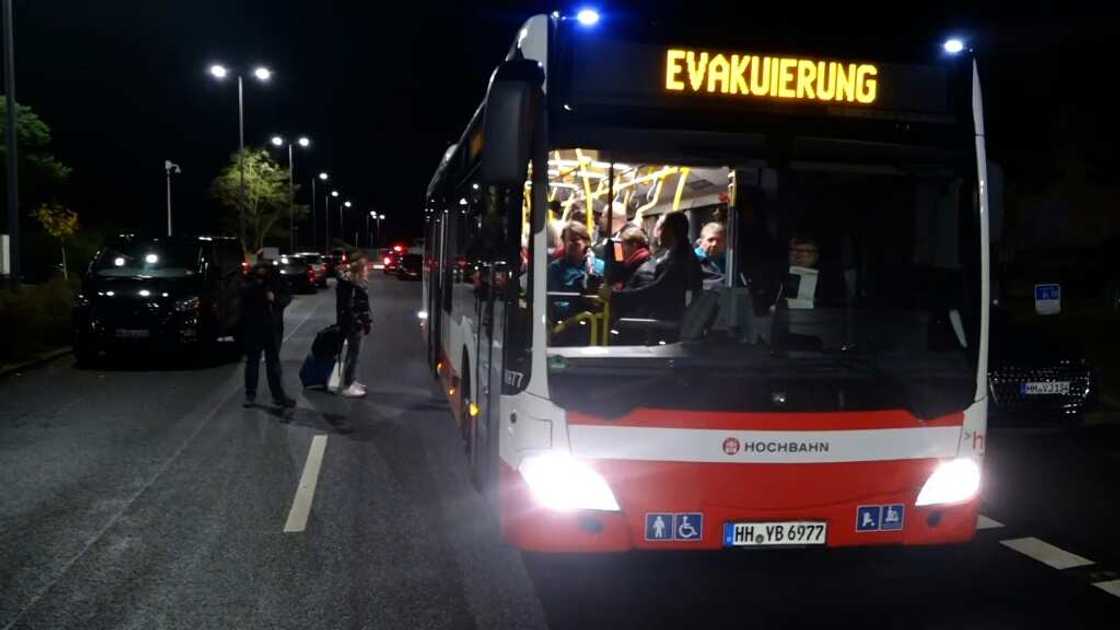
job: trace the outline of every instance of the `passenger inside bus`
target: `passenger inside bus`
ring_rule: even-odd
[[[572,221],[565,226],[561,236],[564,245],[563,256],[551,262],[548,267],[548,292],[581,292],[597,289],[603,273],[603,262],[594,256],[590,249],[590,236],[585,225]]]
[[[782,293],[790,309],[811,309],[818,305],[837,306],[844,304],[846,292],[842,273],[835,269],[820,269],[821,252],[818,239],[813,233],[806,231],[794,232],[789,242],[789,265],[788,272],[783,282]]]
[[[708,222],[702,229],[700,238],[694,252],[701,265],[704,289],[713,289],[722,284],[726,271],[726,231],[724,225],[718,222]]]
[[[597,230],[598,236],[593,247],[595,255],[604,260],[610,257],[611,253],[608,249],[611,239],[617,239],[628,225],[626,207],[621,203],[613,201],[609,227],[607,220],[607,214],[603,212],[597,212]]]
[[[659,220],[658,240],[661,248],[656,255],[638,268],[631,280],[631,287],[609,293],[612,311],[620,317],[647,318],[670,322],[680,321],[690,295],[698,292],[701,288],[701,270],[688,238],[688,220],[684,213],[672,211]],[[633,286],[635,281],[642,282],[647,275],[651,280],[642,286]]]
[[[615,273],[611,283],[612,289],[619,290],[628,287],[633,288],[631,281],[638,269],[648,261],[652,255],[650,250],[649,241],[644,230],[634,225],[628,225],[620,234],[618,238],[620,242],[623,256],[623,260],[614,267]]]

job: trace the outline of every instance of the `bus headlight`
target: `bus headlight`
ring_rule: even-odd
[[[585,463],[579,461],[566,454],[556,453],[547,453],[528,457],[521,464],[520,471],[537,502],[550,509],[558,511],[591,510],[619,511],[619,505],[605,479]]]
[[[967,457],[941,462],[924,485],[917,498],[916,505],[921,506],[963,502],[971,499],[979,492],[981,473],[979,463]]]

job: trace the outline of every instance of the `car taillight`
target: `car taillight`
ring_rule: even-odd
[[[386,265],[392,264],[391,263],[391,261],[390,257],[385,257],[383,260],[383,264]]]

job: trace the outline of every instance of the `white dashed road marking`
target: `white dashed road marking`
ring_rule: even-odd
[[[991,529],[1004,527],[1004,524],[981,514],[982,515],[978,515],[976,529]]]
[[[1120,597],[1120,579],[1098,582],[1097,582],[1092,585],[1114,596]]]
[[[1003,545],[1059,570],[1094,564],[1094,562],[1085,558],[1061,549],[1034,537],[1025,537],[1000,541]]]
[[[283,532],[288,533],[297,533],[305,530],[315,492],[317,482],[327,440],[327,435],[315,435],[312,440],[308,455],[292,505]]]

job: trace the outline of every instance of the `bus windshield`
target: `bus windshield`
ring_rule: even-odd
[[[588,149],[552,150],[549,161],[547,300],[550,353],[571,356],[625,356],[684,355],[700,360],[748,361],[758,354],[788,357],[891,357],[903,361],[942,359],[968,373],[968,348],[976,345],[979,254],[973,180],[965,168],[947,164],[902,167],[879,164],[787,162],[775,168],[765,162],[722,165],[693,160],[680,163],[635,159]]]

